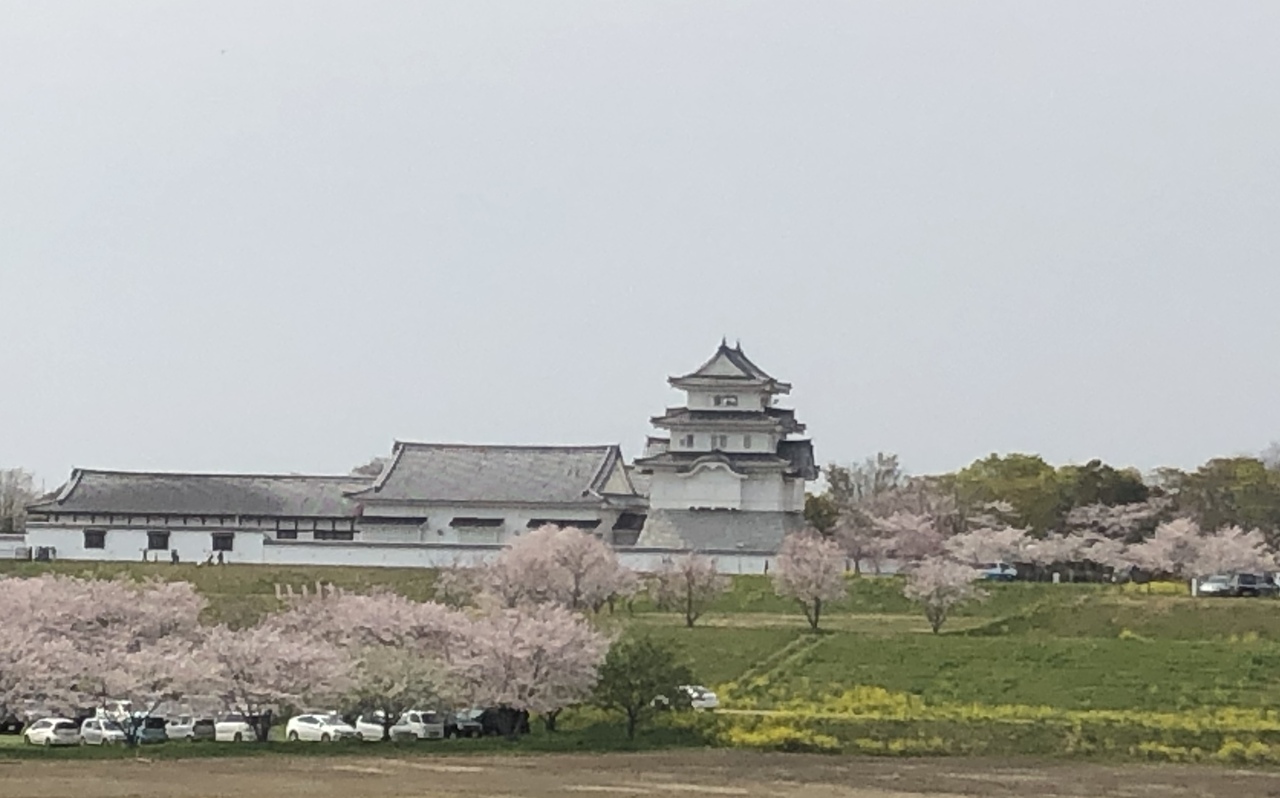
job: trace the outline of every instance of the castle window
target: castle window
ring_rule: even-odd
[[[504,523],[504,518],[468,517],[454,517],[450,522],[450,526],[454,528],[493,528],[502,527]]]
[[[149,531],[147,534],[149,550],[169,550],[169,532],[165,531]]]
[[[711,448],[716,449],[723,449],[728,447],[728,436],[722,434],[720,435],[711,435]]]
[[[316,530],[313,536],[315,540],[344,541],[354,541],[354,532],[349,530]]]
[[[738,397],[735,395],[717,395],[713,397],[713,405],[719,407],[736,407],[738,404]]]
[[[744,435],[743,440],[743,445],[744,449],[748,449],[752,448],[752,439],[750,435]]]
[[[101,529],[86,529],[83,533],[85,549],[105,549],[105,539],[106,531]]]
[[[695,436],[692,434],[686,434],[681,440],[681,445],[685,448],[693,448],[695,444]]]
[[[232,551],[234,544],[234,533],[214,533],[211,535],[212,551]]]

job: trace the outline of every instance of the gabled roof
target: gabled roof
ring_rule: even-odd
[[[720,346],[712,356],[694,371],[684,375],[669,378],[669,383],[677,387],[686,384],[740,384],[745,383],[763,386],[780,393],[788,393],[791,386],[775,379],[755,364],[743,353],[740,344],[731,347],[723,339]]]
[[[350,476],[255,475],[237,474],[140,472],[76,469],[67,484],[55,495],[48,496],[30,507],[29,511],[39,513],[137,514],[278,516],[283,517],[342,517],[358,514],[358,505],[346,497],[349,491],[370,485],[371,479]]]
[[[396,442],[391,463],[370,487],[352,494],[352,498],[364,501],[553,504],[599,504],[609,488],[614,492],[610,495],[634,496],[635,492],[626,477],[620,449],[617,445],[578,446],[524,446],[443,444]],[[615,476],[615,471],[621,471],[621,483]]]

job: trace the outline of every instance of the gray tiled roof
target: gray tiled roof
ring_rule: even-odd
[[[113,514],[231,515],[300,517],[305,516],[336,517],[355,515],[358,506],[344,494],[370,484],[370,479],[347,476],[240,475],[228,474],[160,473],[90,470],[76,470],[63,490],[30,508],[33,512],[80,512]]]
[[[635,546],[645,548],[665,548],[709,552],[776,552],[787,533],[803,528],[804,522],[801,513],[773,512],[752,512],[728,510],[651,510]]]
[[[374,485],[355,496],[366,501],[477,502],[569,504],[574,503],[598,504],[599,499],[592,495],[601,491],[614,465],[621,462],[621,451],[616,445],[582,446],[488,446],[397,442],[392,462]]]
[[[771,382],[776,381],[750,360],[742,351],[740,345],[733,347],[728,346],[727,341],[723,341],[716,352],[706,361],[691,373],[682,376],[676,379],[686,379],[707,376],[706,371],[721,355],[742,373],[738,377],[726,377],[722,375],[713,375],[718,379],[747,379]]]
[[[759,410],[702,410],[683,407],[669,407],[662,416],[651,417],[651,421],[655,426],[664,427],[675,423],[692,422],[696,423],[730,421],[761,422],[772,422],[780,425],[786,433],[797,433],[805,431],[805,425],[795,420],[795,409],[772,407]]]
[[[807,480],[814,480],[818,478],[820,471],[814,456],[812,441],[805,439],[799,440],[787,440],[779,443],[778,452],[779,456],[787,459],[791,464],[790,472]]]

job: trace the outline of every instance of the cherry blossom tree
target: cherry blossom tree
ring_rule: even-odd
[[[304,635],[338,648],[353,648],[365,646],[408,647],[448,662],[453,648],[465,633],[466,617],[458,611],[433,602],[419,602],[389,591],[380,591],[369,594],[342,593],[297,600],[289,610],[268,618],[265,623],[285,633]]]
[[[547,525],[525,534],[506,549],[486,570],[485,588],[503,606],[512,608],[523,603],[560,603],[572,609],[600,609],[626,580],[613,550],[593,535],[574,528]]]
[[[365,646],[357,655],[349,676],[350,687],[343,703],[358,713],[381,718],[383,740],[391,740],[391,729],[405,712],[415,709],[454,703],[454,680],[448,667],[442,662],[412,648],[385,646]]]
[[[556,716],[563,708],[579,702],[589,696],[596,682],[598,670],[608,649],[608,639],[579,615],[560,605],[540,604],[504,609],[474,620],[469,632],[466,650],[458,662],[457,670],[462,690],[471,704],[508,710],[499,716],[504,719],[504,735],[514,738],[516,731],[513,714],[518,712],[541,713],[553,730]]]
[[[290,610],[267,622],[284,633],[313,638],[316,644],[348,655],[344,704],[361,713],[381,713],[384,740],[390,736],[390,729],[404,712],[417,706],[453,703],[451,665],[465,648],[471,625],[464,614],[434,602],[418,602],[385,590],[366,595],[351,593],[323,595],[297,602]]]
[[[314,636],[264,623],[241,631],[222,626],[211,628],[198,655],[205,671],[192,692],[199,696],[213,698],[226,708],[256,720],[255,729],[258,741],[266,742],[275,712],[283,705],[300,706],[310,704],[336,702],[349,691],[350,656],[335,646],[319,641]]]
[[[1168,497],[1156,497],[1144,501],[1115,505],[1093,504],[1076,507],[1070,510],[1064,520],[1069,530],[1081,533],[1093,533],[1109,539],[1138,542],[1137,537],[1153,528],[1159,518],[1170,510],[1172,503]]]
[[[1256,529],[1246,532],[1238,526],[1224,528],[1202,538],[1190,570],[1196,575],[1204,576],[1237,572],[1254,573],[1272,571],[1276,565],[1275,555],[1268,550],[1266,539],[1262,532]]]
[[[483,588],[484,578],[484,570],[480,567],[455,562],[436,570],[433,592],[436,601],[449,607],[460,608],[474,605]]]
[[[1009,563],[1019,560],[1028,541],[1026,529],[1011,527],[993,527],[983,526],[954,536],[945,542],[944,548],[952,557],[961,562],[976,566],[993,563]]]
[[[1124,558],[1135,566],[1156,574],[1165,573],[1183,577],[1190,576],[1200,553],[1202,538],[1198,525],[1188,518],[1177,518],[1157,526],[1154,534],[1146,540],[1129,546],[1126,550]]]
[[[729,588],[730,580],[718,572],[716,561],[700,554],[692,553],[664,560],[650,583],[650,592],[654,602],[659,608],[666,611],[682,613],[687,627],[691,628],[715,599]]]
[[[930,557],[914,565],[908,573],[904,594],[908,599],[921,605],[930,624],[932,631],[936,634],[945,622],[952,609],[966,602],[985,597],[973,584],[980,574],[974,568],[942,557]]]
[[[834,527],[834,539],[843,547],[852,566],[855,574],[861,574],[864,563],[870,565],[874,573],[879,573],[885,559],[889,556],[893,543],[870,518],[854,518],[843,514]]]
[[[902,563],[910,563],[941,554],[943,550],[943,537],[933,516],[903,512],[897,512],[888,517],[876,519],[875,524],[882,534],[891,541],[890,548],[891,555]]]
[[[845,556],[839,545],[815,533],[806,531],[788,536],[779,549],[773,580],[776,594],[793,599],[800,604],[813,631],[818,631],[824,606],[848,598],[848,588],[844,575]]]

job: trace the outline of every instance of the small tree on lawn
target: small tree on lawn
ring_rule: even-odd
[[[952,609],[968,601],[984,598],[985,594],[974,586],[974,582],[980,573],[971,567],[940,557],[932,557],[924,560],[912,568],[908,575],[903,594],[909,599],[922,605],[933,632],[938,633]]]
[[[778,552],[776,568],[773,578],[776,593],[780,596],[795,599],[802,608],[813,631],[818,631],[824,606],[847,598],[848,590],[844,575],[845,556],[839,545],[812,532],[789,535]]]
[[[610,649],[600,670],[594,702],[604,710],[621,712],[625,717],[628,739],[633,739],[638,724],[651,718],[655,710],[655,699],[661,696],[674,701],[680,694],[680,687],[694,682],[691,672],[669,645],[657,642],[648,637],[633,637],[616,641]]]
[[[650,590],[654,603],[662,610],[682,613],[687,627],[692,628],[697,620],[714,600],[729,588],[730,580],[718,572],[715,560],[693,553],[664,561],[651,582]]]

